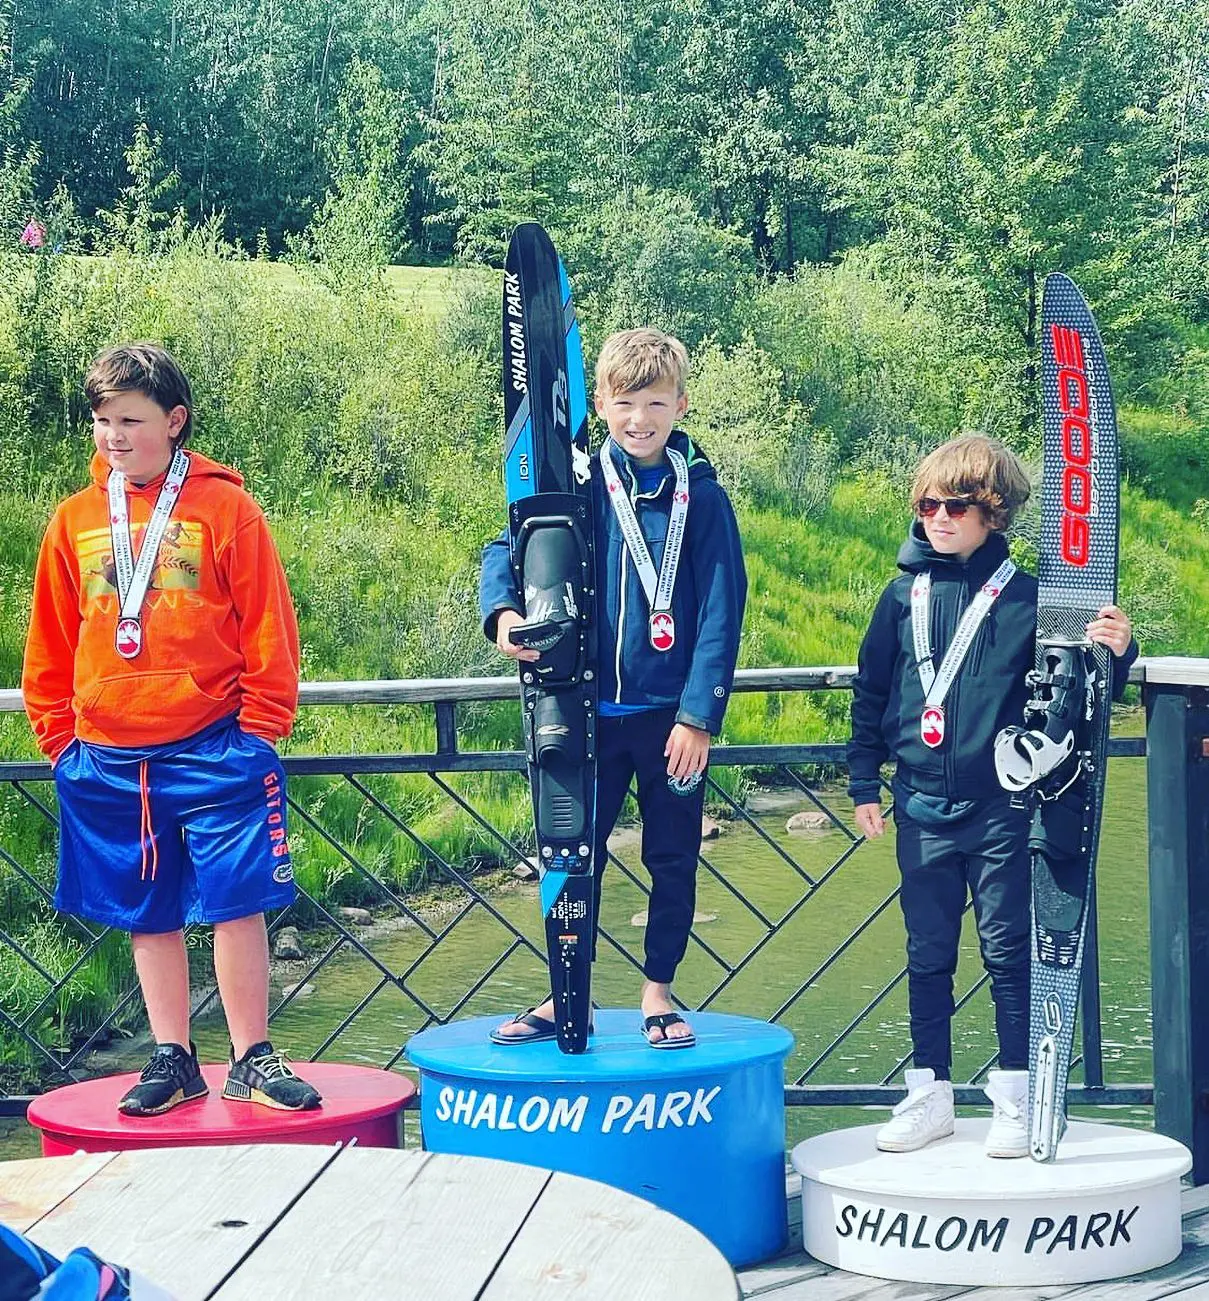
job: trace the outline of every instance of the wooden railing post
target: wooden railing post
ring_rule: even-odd
[[[1154,1063],[1155,1129],[1184,1143],[1193,1152],[1193,1182],[1209,1183],[1209,660],[1148,660],[1144,692],[1147,721],[1147,762],[1149,869]]]

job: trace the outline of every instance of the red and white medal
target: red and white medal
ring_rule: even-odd
[[[651,611],[648,627],[649,644],[658,652],[668,652],[675,644],[675,627],[670,608],[685,530],[689,501],[687,460],[676,449],[666,448],[666,453],[675,473],[675,484],[667,532],[658,574],[632,504],[625,490],[611,455],[612,440],[607,438],[600,450],[599,457],[608,496]]]
[[[177,446],[143,536],[137,560],[134,555],[128,512],[125,475],[112,469],[107,482],[112,550],[120,608],[115,633],[115,650],[123,659],[132,660],[140,654],[144,644],[141,610],[158,556],[159,548],[188,470],[189,462],[185,452]]]
[[[945,717],[943,703],[972,644],[978,629],[1017,569],[1010,559],[1004,561],[980,589],[964,612],[938,671],[934,667],[929,633],[931,575],[926,570],[916,575],[911,592],[911,611],[914,649],[919,676],[925,699],[920,718],[920,733],[923,743],[932,750],[941,747],[945,737]]]
[[[650,643],[655,650],[661,652],[667,652],[673,647],[675,640],[675,628],[673,618],[669,611],[661,611],[651,615],[649,622],[649,633]]]
[[[922,712],[920,728],[921,738],[926,746],[934,749],[940,746],[943,741],[945,732],[945,717],[943,707],[939,705],[927,705]]]
[[[116,628],[115,637],[115,648],[121,657],[128,660],[136,658],[142,649],[142,627],[140,619],[133,617],[127,618],[119,618]]]

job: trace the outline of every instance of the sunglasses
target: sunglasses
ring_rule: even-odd
[[[964,517],[971,508],[978,504],[970,498],[944,498],[940,499],[926,496],[919,499],[916,505],[916,511],[920,518],[927,519],[934,517],[943,505],[947,515],[951,520],[959,520]]]

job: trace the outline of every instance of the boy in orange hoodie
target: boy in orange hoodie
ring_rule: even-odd
[[[130,931],[134,958],[156,1046],[138,1081],[118,1103],[128,1116],[159,1114],[208,1092],[189,1033],[189,974],[182,929],[191,922],[213,923],[215,971],[233,1048],[223,1097],[294,1111],[319,1106],[317,1090],[296,1075],[267,1038],[268,948],[264,911],[289,905],[295,892],[286,835],[285,777],[273,744],[291,730],[298,697],[299,641],[286,578],[264,516],[234,471],[184,447],[193,423],[190,383],[170,353],[154,344],[138,343],[109,349],[96,358],[83,384],[93,415],[92,485],[59,504],[39,553],[22,679],[25,706],[40,747],[52,762],[61,813],[57,909]]]

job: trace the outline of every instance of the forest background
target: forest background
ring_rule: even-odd
[[[1037,332],[1043,275],[1061,269],[1076,278],[1099,317],[1118,396],[1124,449],[1122,598],[1147,653],[1209,653],[1209,3],[1191,0],[615,0],[549,5],[532,0],[345,0],[63,0],[32,7],[0,1],[0,686],[17,686],[36,547],[54,502],[83,484],[90,440],[80,378],[99,347],[135,336],[163,340],[195,383],[199,448],[239,467],[271,516],[302,619],[305,679],[371,679],[502,672],[474,611],[479,545],[502,524],[499,267],[511,226],[535,218],[551,230],[573,282],[589,355],[611,329],[649,321],[680,333],[695,354],[687,425],[713,458],[739,507],[751,582],[743,665],[850,664],[907,522],[906,487],[917,456],[959,430],[1001,436],[1038,468]],[[402,708],[304,711],[290,748],[322,752],[431,748],[430,723]],[[726,728],[733,741],[842,740],[848,707],[843,692],[736,698]],[[416,826],[461,863],[490,852],[481,831],[451,819],[430,786],[399,781],[398,796]],[[54,848],[45,827],[11,791],[0,799],[0,846],[51,880]],[[357,877],[321,845],[301,846],[299,880],[326,900],[357,903]],[[349,836],[387,877],[414,884],[423,865],[398,839],[363,829],[350,805]],[[0,922],[38,953],[62,944],[40,902],[8,889]],[[460,716],[477,748],[517,745],[516,709],[478,706]],[[522,798],[482,777],[476,794],[489,817],[522,839],[530,817]],[[35,754],[24,719],[0,715],[2,757]],[[1036,509],[1023,518],[1013,546],[1027,562],[1036,534]],[[332,805],[339,794],[301,784],[298,797]]]

